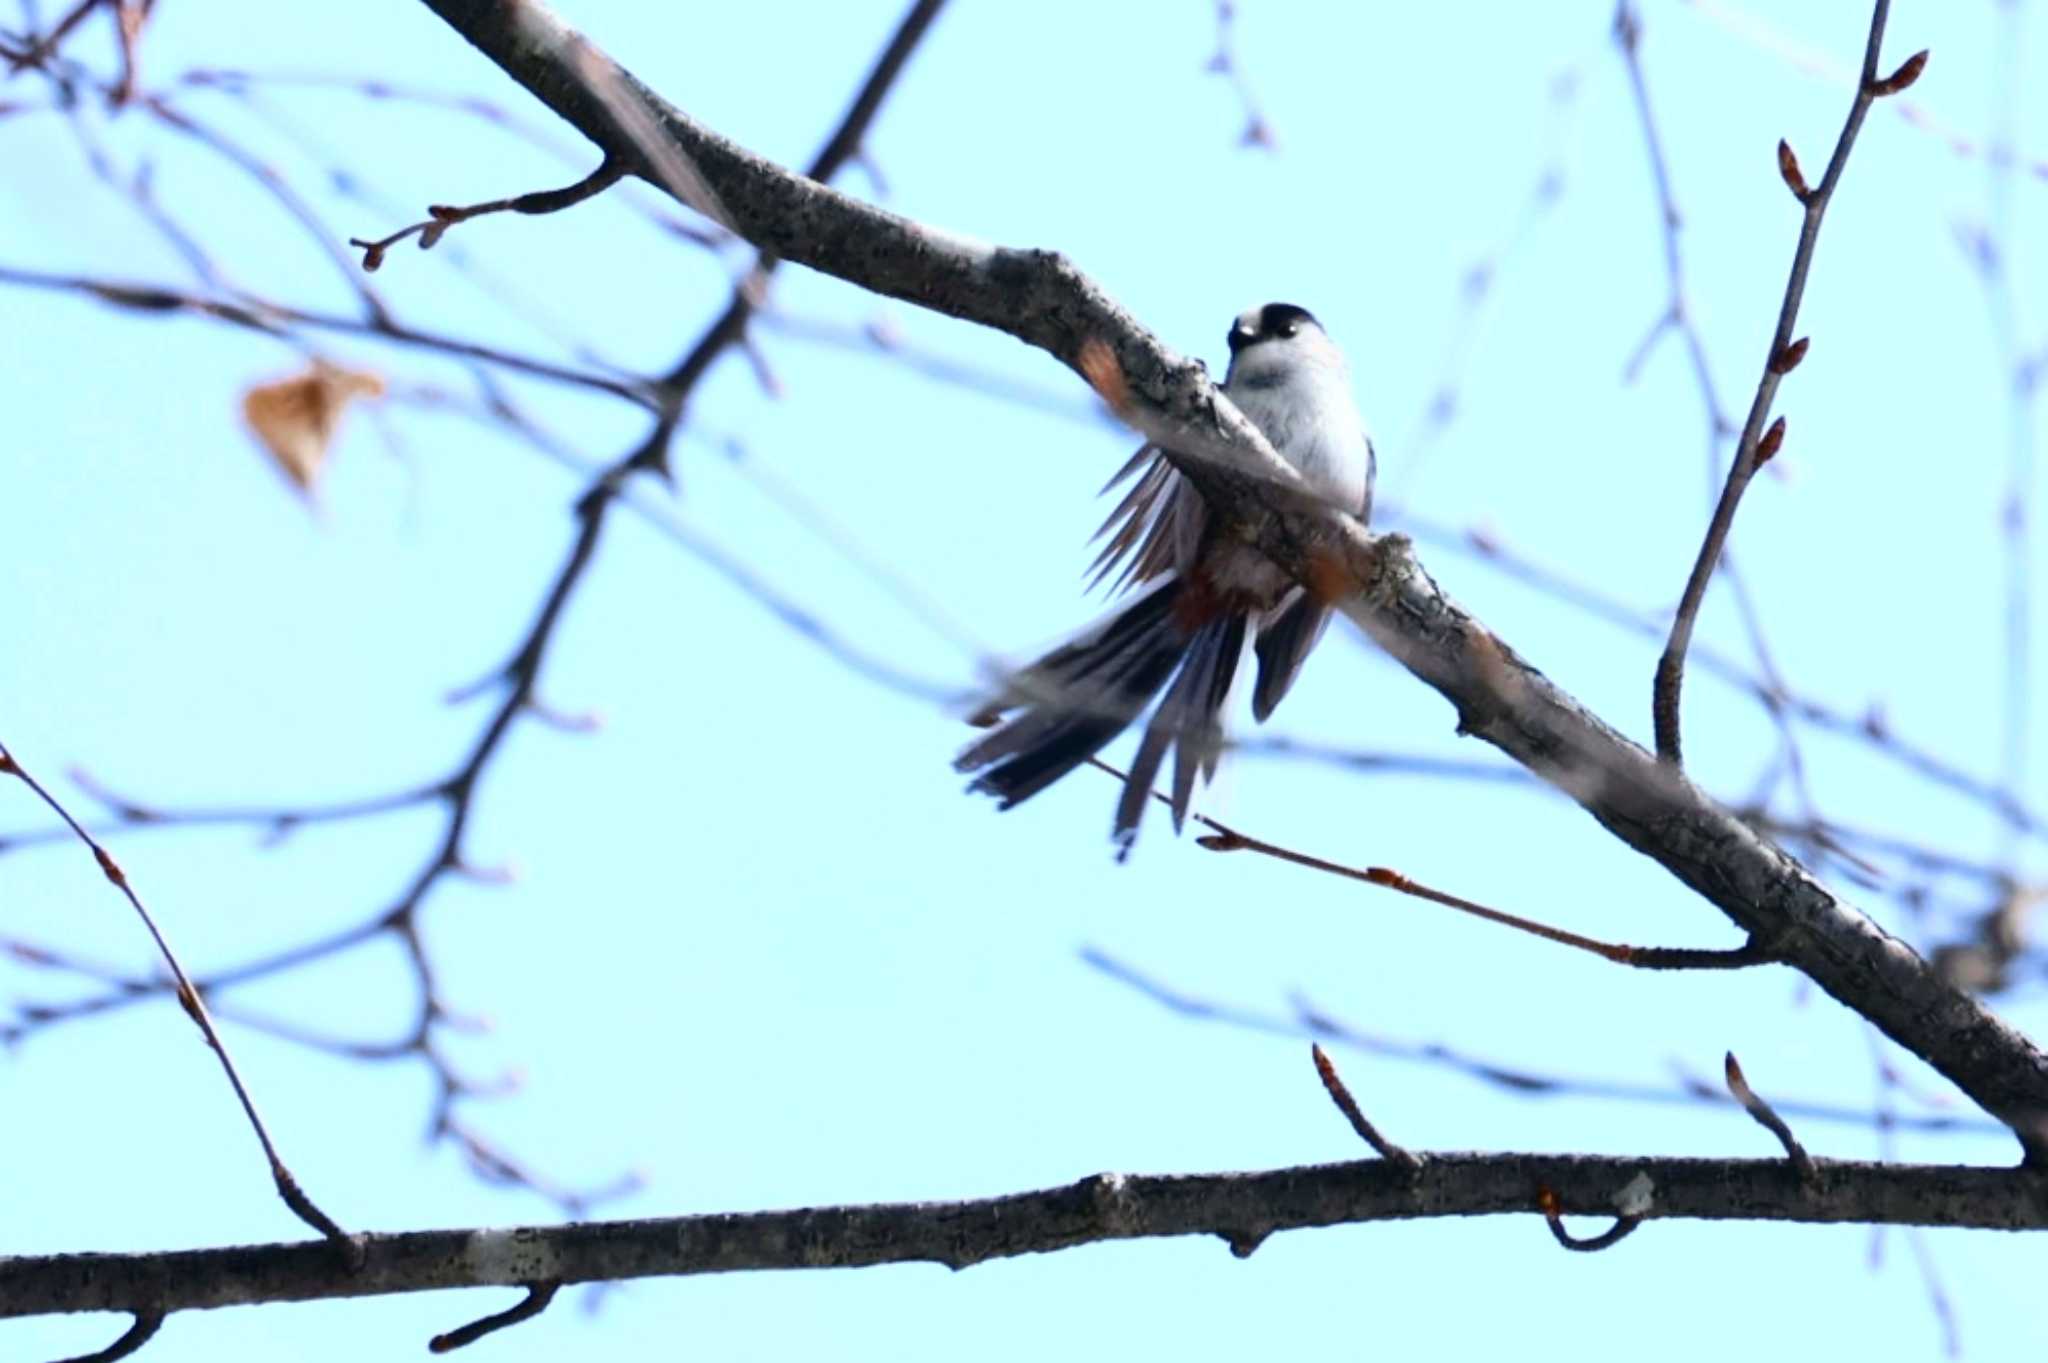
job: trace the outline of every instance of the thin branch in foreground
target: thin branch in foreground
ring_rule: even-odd
[[[527,1295],[522,1301],[507,1309],[479,1319],[457,1329],[435,1336],[428,1344],[431,1353],[446,1353],[465,1346],[487,1335],[538,1316],[550,1305],[561,1286],[556,1281],[527,1284]]]
[[[1249,851],[1289,863],[1383,888],[1431,902],[1626,966],[1654,970],[1705,969],[1740,969],[1774,962],[1773,955],[1755,940],[1730,949],[1645,947],[1600,941],[1428,887],[1388,867],[1372,866],[1361,869],[1300,852],[1244,834],[1210,816],[1196,813],[1189,818],[1213,831],[1196,839],[1198,845],[1213,852]],[[1088,764],[1125,782],[1129,775],[1098,757],[1089,757]],[[1171,804],[1167,797],[1154,790],[1152,799]]]
[[[587,176],[572,185],[555,190],[537,191],[466,206],[431,205],[428,219],[374,241],[350,237],[349,244],[363,251],[362,269],[373,272],[380,268],[389,247],[417,234],[422,251],[434,247],[450,227],[478,217],[503,212],[542,215],[566,210],[606,191],[625,177],[624,166],[609,156]]]
[[[1318,1076],[1332,1101],[1349,1123],[1356,1134],[1386,1160],[1412,1170],[1420,1167],[1422,1159],[1411,1151],[1388,1140],[1364,1114],[1353,1096],[1338,1074],[1332,1061],[1319,1044],[1312,1043],[1311,1054]]]
[[[1653,682],[1653,720],[1658,758],[1675,765],[1681,761],[1680,704],[1685,657],[1708,584],[1721,560],[1742,495],[1761,463],[1766,420],[1779,385],[1791,365],[1786,362],[1794,342],[1793,332],[1821,226],[1867,112],[1874,100],[1908,87],[1924,69],[1927,53],[1916,53],[1891,76],[1879,79],[1877,68],[1890,0],[1875,0],[1859,85],[1821,183],[1808,189],[1788,145],[1780,142],[1780,170],[1805,211],[1772,342],[1723,488],[1688,580]]]
[[[1811,1186],[1817,1178],[1814,1162],[1782,1117],[1750,1086],[1733,1052],[1729,1050],[1726,1054],[1724,1065],[1725,1078],[1729,1091],[1748,1114],[1778,1139],[1803,1183]]]
[[[4,743],[0,743],[0,774],[17,777],[68,826],[80,842],[91,852],[104,875],[126,898],[152,938],[176,981],[178,1001],[215,1053],[266,1156],[278,1195],[297,1217],[333,1242],[348,1248],[352,1243],[348,1234],[307,1196],[279,1153],[230,1054],[213,1023],[203,999],[118,862],[14,756]]]
[[[924,1262],[961,1270],[984,1262],[1102,1242],[1202,1235],[1240,1246],[1288,1230],[1396,1220],[1532,1214],[1725,1221],[1929,1225],[2016,1230],[2048,1230],[2048,1177],[2024,1167],[1938,1166],[1823,1160],[1818,1192],[1787,1176],[1785,1160],[1437,1152],[1412,1170],[1381,1160],[1192,1176],[1097,1174],[1067,1185],[968,1201],[854,1205],[511,1228],[475,1228],[364,1235],[362,1267],[352,1269],[322,1241],[147,1253],[0,1257],[0,1319],[88,1311],[181,1311],[247,1304],[379,1296],[450,1288],[610,1281],[744,1271],[807,1270]]]

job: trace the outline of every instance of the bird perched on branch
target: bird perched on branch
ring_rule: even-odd
[[[1183,825],[1198,780],[1212,780],[1223,745],[1223,715],[1247,647],[1257,655],[1253,716],[1262,723],[1283,698],[1329,622],[1331,608],[1247,542],[1223,532],[1201,495],[1157,446],[1148,443],[1104,488],[1137,479],[1096,536],[1109,538],[1093,566],[1093,584],[1112,577],[1112,590],[1137,589],[1136,598],[1014,674],[973,720],[994,729],[958,755],[956,769],[977,774],[972,786],[1013,807],[1086,762],[1158,699],[1115,812],[1113,838],[1123,858],[1136,836],[1153,781],[1172,752],[1174,763],[1170,802],[1176,831]],[[1223,390],[1318,496],[1364,519],[1369,516],[1375,469],[1374,449],[1355,403],[1345,358],[1311,313],[1295,304],[1273,303],[1241,313],[1227,335],[1231,358]]]

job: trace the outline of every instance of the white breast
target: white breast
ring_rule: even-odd
[[[1283,373],[1233,373],[1225,389],[1237,405],[1262,430],[1278,452],[1334,505],[1354,512],[1363,509],[1369,484],[1370,440],[1351,393],[1348,374],[1342,369],[1324,366],[1289,365]]]

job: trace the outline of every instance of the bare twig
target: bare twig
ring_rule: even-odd
[[[151,284],[31,271],[0,266],[0,284],[78,293],[110,305],[146,314],[173,315],[190,313],[287,340],[293,327],[353,335],[445,354],[455,359],[473,361],[524,375],[610,394],[649,408],[655,404],[650,394],[633,382],[460,338],[419,330],[384,316],[357,318],[305,310],[260,300],[226,301]]]
[[[1628,75],[1634,106],[1644,138],[1659,214],[1667,296],[1662,313],[1625,367],[1625,379],[1633,381],[1659,339],[1675,333],[1683,342],[1704,418],[1706,466],[1710,487],[1719,468],[1722,442],[1734,433],[1714,378],[1703,336],[1688,299],[1681,239],[1682,221],[1665,146],[1652,106],[1641,54],[1642,27],[1632,0],[1620,0],[1612,29]],[[1766,644],[1759,612],[1728,548],[1723,548],[1719,568],[1729,580],[1737,610],[1762,675],[1753,692],[1779,731],[1785,771],[1810,822],[1819,814],[1807,778],[1799,737],[1791,722],[1790,689]],[[1756,463],[1763,467],[1784,437],[1782,421],[1770,428]],[[1807,340],[1794,341],[1779,362],[1779,373],[1787,372],[1805,354]]]
[[[1216,50],[1208,62],[1207,70],[1224,78],[1230,83],[1243,109],[1245,124],[1240,137],[1240,145],[1270,151],[1277,151],[1277,138],[1261,107],[1237,50],[1235,31],[1237,12],[1235,0],[1214,0]]]
[[[1817,1179],[1814,1162],[1792,1132],[1789,1126],[1749,1084],[1734,1054],[1731,1050],[1726,1055],[1724,1065],[1725,1079],[1730,1092],[1749,1115],[1778,1139],[1802,1181],[1810,1185]]]
[[[2048,836],[2048,823],[1994,780],[1974,774],[1930,748],[1899,735],[1878,709],[1857,713],[1787,689],[1780,678],[1758,676],[1705,643],[1688,651],[1688,667],[1714,675],[1750,695],[1771,714],[1781,710],[1787,717],[1826,734],[1862,744],[1911,773],[1993,811],[2006,823],[2037,838]],[[1637,608],[1597,586],[1579,580],[1514,548],[1489,530],[1459,530],[1406,515],[1401,518],[1419,542],[1470,553],[1528,587],[1646,638],[1666,636],[1669,627],[1658,614]],[[1713,389],[1701,391],[1710,408],[1716,403]]]
[[[1664,1085],[1543,1070],[1486,1058],[1438,1040],[1400,1038],[1364,1031],[1303,996],[1294,996],[1289,1011],[1266,1011],[1194,995],[1151,976],[1095,947],[1080,951],[1083,963],[1178,1015],[1288,1038],[1312,1038],[1398,1061],[1447,1069],[1520,1097],[1573,1097],[1647,1105],[1728,1108],[1736,1106],[1724,1087],[1703,1083],[1681,1072],[1679,1084]],[[1803,1121],[1935,1135],[1988,1135],[2001,1129],[1997,1123],[1952,1112],[1918,1113],[1863,1109],[1810,1101],[1781,1102],[1778,1107]]]
[[[103,6],[111,7],[113,0],[78,0],[46,33],[32,39],[26,49],[9,57],[10,68],[14,71],[42,65],[49,61],[76,26],[94,10]]]
[[[563,211],[595,197],[618,183],[626,175],[623,167],[608,158],[584,178],[565,188],[533,192],[465,206],[435,205],[428,207],[429,218],[374,241],[350,237],[349,244],[363,251],[362,268],[368,272],[379,269],[390,246],[417,234],[422,251],[435,247],[450,227],[475,218],[502,212],[542,215]]]
[[[1655,970],[1700,969],[1735,969],[1770,963],[1774,958],[1754,941],[1737,948],[1717,949],[1643,947],[1599,941],[1425,886],[1390,868],[1375,866],[1356,868],[1301,852],[1244,834],[1210,816],[1196,813],[1189,818],[1213,831],[1196,839],[1200,847],[1217,852],[1248,851],[1314,870],[1365,883],[1431,902],[1626,966]],[[1089,757],[1088,764],[1124,782],[1128,774],[1098,757]],[[1172,802],[1156,790],[1151,797],[1165,804]]]
[[[164,1313],[158,1310],[136,1309],[130,1327],[113,1342],[106,1347],[89,1354],[76,1356],[59,1363],[112,1363],[132,1355],[156,1335],[164,1320]]]
[[[217,1057],[264,1152],[278,1195],[296,1216],[332,1241],[348,1247],[350,1237],[305,1194],[279,1153],[228,1050],[215,1027],[200,991],[195,988],[164,934],[116,860],[14,756],[4,743],[0,743],[0,775],[14,775],[66,824],[81,843],[91,852],[104,875],[125,897],[148,931],[176,982],[178,1000]]]
[[[1598,1252],[1612,1247],[1630,1234],[1641,1224],[1642,1217],[1629,1212],[1620,1213],[1608,1230],[1592,1237],[1575,1237],[1562,1223],[1563,1210],[1559,1197],[1549,1185],[1545,1184],[1538,1187],[1538,1205],[1545,1218],[1547,1226],[1557,1243],[1565,1249],[1577,1252]]]
[[[1766,421],[1779,384],[1793,362],[1793,332],[1824,214],[1835,192],[1870,104],[1879,97],[1912,82],[1925,62],[1925,53],[1915,54],[1892,77],[1878,78],[1877,67],[1890,0],[1876,0],[1867,39],[1861,81],[1821,183],[1807,190],[1789,148],[1781,142],[1781,171],[1806,210],[1777,322],[1755,394],[1740,433],[1727,478],[1681,600],[1653,685],[1653,716],[1658,757],[1675,765],[1681,760],[1680,700],[1686,651],[1709,582],[1721,558],[1742,495],[1762,461]]]
[[[1962,1353],[1959,1325],[1954,1307],[1944,1286],[1926,1233],[1920,1227],[1906,1227],[1905,1234],[1932,1311],[1941,1330],[1944,1356],[1950,1359],[1959,1359]]]
[[[1384,1159],[1410,1169],[1420,1168],[1422,1158],[1387,1139],[1365,1115],[1337,1072],[1333,1063],[1319,1044],[1312,1043],[1311,1054],[1318,1076],[1333,1103],[1347,1120],[1356,1134],[1370,1146]]]
[[[526,1283],[527,1295],[522,1301],[503,1311],[481,1318],[461,1327],[434,1337],[429,1343],[430,1352],[443,1353],[463,1347],[487,1335],[538,1316],[551,1304],[561,1285],[557,1282]]]

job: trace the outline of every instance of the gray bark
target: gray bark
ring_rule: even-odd
[[[465,1287],[564,1284],[659,1276],[930,1262],[954,1268],[1100,1241],[1209,1234],[1246,1256],[1272,1232],[1371,1221],[1532,1212],[1546,1186],[1564,1213],[1636,1219],[1780,1220],[1814,1223],[1912,1224],[2005,1229],[2048,1229],[2048,1177],[2031,1171],[1818,1161],[1810,1184],[1785,1160],[1644,1159],[1504,1153],[1428,1155],[1415,1170],[1379,1161],[1194,1176],[1095,1176],[1061,1187],[964,1202],[888,1204],[482,1230],[442,1230],[356,1237],[364,1258],[356,1269],[340,1247],[321,1241],[147,1254],[96,1254],[0,1259],[0,1317],[80,1311],[128,1311],[144,1315],[242,1304],[380,1295]]]

